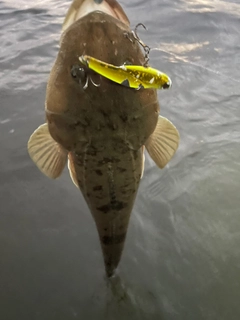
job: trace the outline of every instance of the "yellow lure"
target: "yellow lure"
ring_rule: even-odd
[[[110,80],[127,87],[138,89],[143,88],[165,89],[170,88],[172,83],[170,78],[165,74],[156,69],[150,67],[146,67],[137,65],[125,65],[117,66],[110,64],[104,62],[87,55],[83,55],[79,58],[80,62],[97,73],[105,77]]]

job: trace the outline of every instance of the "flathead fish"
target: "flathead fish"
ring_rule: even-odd
[[[95,0],[75,0],[71,6],[64,22],[59,51],[48,80],[45,105],[46,123],[40,126],[31,136],[28,143],[28,149],[30,156],[40,170],[47,176],[54,179],[60,176],[67,163],[73,183],[81,190],[96,224],[102,248],[107,276],[111,276],[117,267],[120,260],[127,232],[130,216],[144,168],[144,146],[157,165],[162,168],[169,162],[178,147],[179,137],[178,131],[168,119],[159,116],[159,106],[156,89],[137,90],[125,87],[100,76],[79,62],[79,56],[88,55],[115,65],[122,65],[127,60],[133,65],[144,65],[144,57],[138,42],[133,38],[129,41],[132,36],[128,18],[118,3],[114,0],[99,1]]]

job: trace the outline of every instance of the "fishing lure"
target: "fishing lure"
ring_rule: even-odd
[[[81,63],[94,71],[112,81],[127,87],[138,89],[144,88],[145,89],[151,88],[158,89],[166,89],[170,88],[172,83],[170,78],[165,74],[156,69],[150,67],[146,67],[137,65],[126,65],[126,64],[119,66],[112,65],[87,55],[82,55],[79,59]]]

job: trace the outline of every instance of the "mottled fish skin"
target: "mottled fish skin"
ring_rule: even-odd
[[[122,148],[122,155],[116,149],[113,153],[112,149],[94,153],[94,149],[90,147],[86,153],[83,154],[71,153],[71,160],[74,166],[79,186],[92,213],[97,227],[103,252],[107,275],[111,276],[119,263],[125,240],[130,216],[138,188],[141,175],[142,157],[142,153],[140,149],[136,151],[130,151],[126,148]]]
[[[144,56],[137,42],[131,42],[123,33],[131,31],[127,25],[102,12],[94,12],[85,16],[71,25],[62,36],[60,48],[57,58],[51,72],[47,88],[46,101],[46,115],[51,136],[69,152],[70,167],[74,168],[72,173],[76,175],[76,180],[96,223],[102,247],[107,275],[111,276],[119,263],[124,244],[131,212],[137,192],[142,171],[142,147],[155,128],[158,120],[159,108],[156,90],[133,90],[114,83],[93,73],[92,77],[95,83],[100,83],[100,87],[96,87],[91,84],[84,90],[78,80],[73,78],[71,74],[71,66],[79,64],[79,56],[86,54],[116,65],[121,65],[126,61],[140,65],[144,63]]]

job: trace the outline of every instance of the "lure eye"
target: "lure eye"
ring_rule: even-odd
[[[164,89],[168,89],[172,86],[172,82],[170,78],[168,76],[168,79],[169,81],[165,83],[162,87]]]
[[[171,84],[168,82],[169,83],[165,83],[162,87],[163,89],[167,89],[170,88]]]

